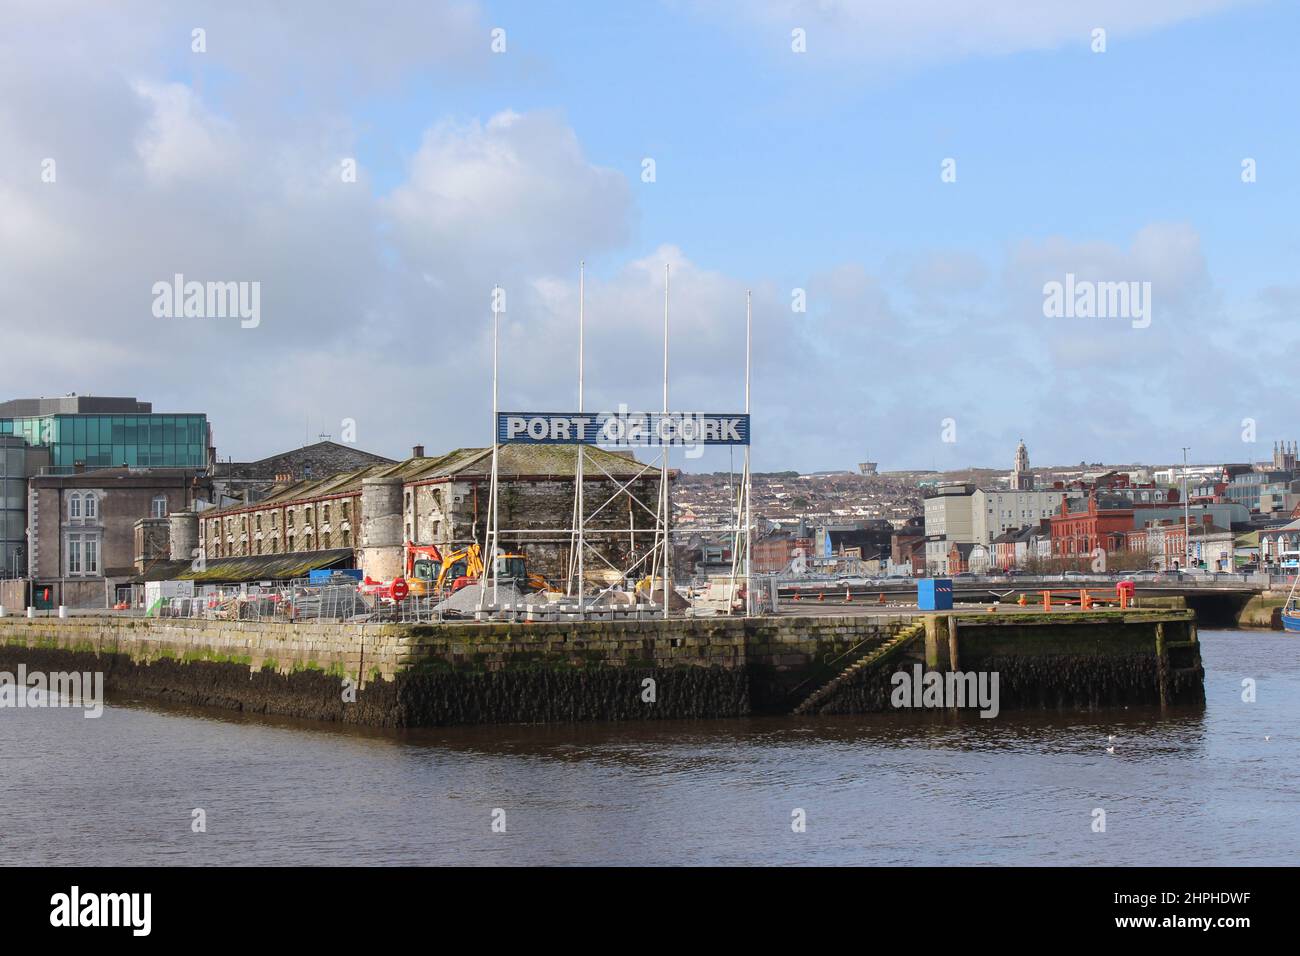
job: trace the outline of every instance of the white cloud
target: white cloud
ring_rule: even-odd
[[[445,279],[466,274],[488,276],[508,262],[512,271],[568,270],[583,256],[623,243],[628,234],[632,206],[627,180],[618,172],[589,164],[574,133],[557,114],[502,111],[483,123],[440,123],[428,131],[410,165],[409,178],[386,199],[384,208],[402,252],[428,275]]]
[[[204,108],[190,88],[180,83],[159,84],[141,80],[134,88],[149,109],[149,122],[136,141],[137,153],[148,175],[162,183],[171,184],[191,178],[204,179],[229,168],[237,161],[233,153],[236,131],[230,122],[214,116]]]

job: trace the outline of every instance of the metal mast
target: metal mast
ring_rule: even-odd
[[[754,608],[752,573],[752,537],[750,445],[746,443],[745,448],[743,491],[745,499],[744,519],[745,523],[744,546],[745,561],[744,570],[746,594],[746,616],[752,616]],[[751,356],[752,322],[752,293],[747,289],[746,296],[746,352],[745,375],[745,415],[750,416]]]
[[[1190,567],[1191,544],[1190,533],[1190,502],[1188,496],[1188,463],[1187,454],[1189,450],[1189,445],[1182,448],[1184,459],[1183,492],[1185,519],[1185,543],[1183,569],[1187,571]]]
[[[491,464],[489,499],[490,503],[489,526],[485,559],[488,563],[480,576],[480,611],[487,606],[487,575],[490,568],[493,593],[493,604],[497,604],[497,570],[496,553],[498,545],[498,512],[497,505],[499,436],[497,426],[498,402],[498,335],[500,296],[501,286],[494,285],[491,305],[492,313],[492,428],[493,442]]]
[[[664,604],[663,615],[666,620],[670,614],[670,595],[672,587],[671,538],[668,484],[669,477],[670,445],[662,444],[660,499],[660,509],[662,514],[664,558],[663,563],[663,592]],[[669,296],[670,266],[665,262],[664,275],[663,388],[663,398],[662,411],[665,419],[669,411],[668,381],[669,369]]]
[[[585,554],[585,526],[584,471],[585,444],[579,441],[576,447],[576,505],[577,529],[577,586],[578,610],[580,619],[585,616],[584,594],[585,586],[584,562]],[[580,414],[584,411],[584,346],[585,324],[584,306],[585,302],[585,260],[580,262],[579,305],[578,384],[578,410]]]

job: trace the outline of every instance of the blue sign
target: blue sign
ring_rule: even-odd
[[[578,413],[505,412],[497,414],[497,442],[501,444],[516,443],[539,444],[583,444],[640,446],[663,445],[748,445],[750,441],[750,416],[746,414],[672,413]]]

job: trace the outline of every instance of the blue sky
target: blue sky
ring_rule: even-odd
[[[1296,252],[1296,231],[1276,206],[1297,200],[1297,179],[1288,169],[1300,152],[1300,125],[1295,123],[1294,38],[1300,30],[1300,7],[1279,3],[1239,7],[1136,36],[1111,39],[1104,55],[1091,52],[1087,34],[1058,49],[915,67],[904,64],[886,77],[864,79],[857,63],[819,63],[814,33],[809,54],[796,58],[776,29],[755,44],[705,17],[684,21],[679,7],[667,4],[570,4],[563,15],[544,3],[490,3],[486,19],[505,26],[511,51],[538,64],[521,83],[514,62],[502,63],[487,83],[431,97],[423,81],[356,105],[368,132],[360,143],[382,189],[398,182],[425,126],[448,113],[472,118],[505,109],[562,111],[592,161],[637,176],[643,156],[656,158],[659,180],[635,191],[640,222],[631,246],[649,250],[663,241],[689,245],[700,263],[736,274],[780,275],[793,282],[833,261],[866,257],[880,262],[899,249],[958,244],[995,255],[1006,241],[1051,234],[1123,242],[1147,221],[1185,219],[1204,225],[1204,248],[1222,268],[1222,283],[1243,291],[1290,276],[1289,263],[1274,251]],[[1243,191],[1237,174],[1243,154],[1258,158],[1262,174],[1252,190]],[[959,190],[939,183],[938,162],[949,155],[959,159]],[[757,234],[768,236],[761,244],[736,239]]]
[[[1200,461],[1258,459],[1293,427],[1276,365],[1295,367],[1298,126],[1295,120],[1294,3],[1208,0],[1036,4],[923,0],[904,6],[788,0],[643,0],[621,4],[439,3],[261,9],[137,2],[131,19],[86,2],[59,11],[21,0],[0,51],[0,193],[14,225],[0,235],[0,323],[24,321],[50,339],[39,360],[10,374],[16,394],[125,393],[212,416],[223,453],[252,458],[358,422],[358,444],[386,454],[487,440],[485,290],[502,280],[512,295],[504,333],[505,404],[555,408],[571,399],[577,259],[587,259],[591,401],[653,405],[658,386],[656,285],[664,261],[674,262],[674,393],[685,407],[739,404],[744,289],[755,290],[755,458],[757,468],[836,468],[871,456],[888,468],[1006,465],[1020,436],[1036,462],[1175,460],[1186,443]],[[158,324],[141,289],[172,273],[261,282],[267,315],[256,331],[218,322]],[[1115,318],[1069,323],[1043,318],[1041,285],[1070,272],[1098,281],[1151,281],[1154,322],[1141,330]],[[151,362],[143,342],[202,357],[196,365]],[[28,173],[50,155],[61,161],[57,188]],[[360,181],[343,189],[335,171],[342,158],[356,158]],[[806,29],[807,53],[791,52],[791,29]],[[506,53],[489,51],[493,27],[506,30]],[[956,159],[957,182],[940,182],[940,162]],[[1240,181],[1244,157],[1257,162],[1258,182]],[[1092,27],[1107,29],[1105,53],[1092,52]],[[207,50],[191,50],[193,27],[206,29]],[[643,158],[655,160],[656,182],[640,181]],[[794,289],[806,291],[807,313],[790,310]],[[1246,420],[1257,423],[1257,443],[1242,441]],[[956,421],[956,442],[940,438],[946,420]]]

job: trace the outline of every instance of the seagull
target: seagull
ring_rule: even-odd
[[[1112,743],[1116,739],[1114,735],[1112,734],[1113,735],[1108,735],[1107,739],[1108,743]]]
[[[1114,746],[1110,746],[1106,748],[1106,753],[1113,755],[1115,752]]]
[[[1265,735],[1264,738],[1267,742],[1271,740],[1271,735]]]

